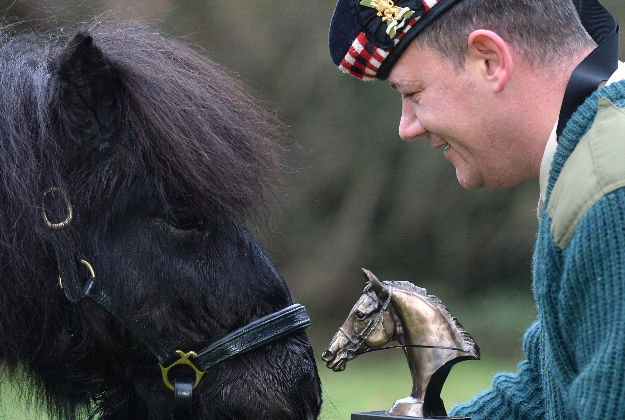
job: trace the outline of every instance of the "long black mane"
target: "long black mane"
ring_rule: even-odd
[[[73,418],[81,407],[96,402],[92,412],[107,418],[134,418],[139,411],[147,418],[161,418],[166,393],[159,390],[156,371],[140,378],[155,362],[125,333],[111,333],[111,319],[85,302],[73,307],[60,292],[53,236],[59,234],[44,224],[43,211],[52,220],[62,220],[68,212],[62,194],[43,195],[53,187],[65,191],[74,211],[74,221],[64,231],[74,248],[96,260],[106,286],[178,347],[214,341],[229,331],[292,302],[287,287],[262,248],[244,228],[245,222],[263,215],[280,167],[274,141],[281,131],[278,122],[251,97],[244,88],[211,61],[182,42],[167,38],[142,25],[125,24],[94,25],[71,36],[17,36],[0,44],[0,306],[0,360],[12,371],[23,365],[59,418]],[[281,392],[271,381],[287,381],[287,370],[306,383],[318,413],[319,387],[314,364],[300,365],[301,360],[313,361],[310,345],[303,336],[284,348],[294,357],[291,369],[269,365],[260,355],[249,356],[269,378],[260,375],[256,381],[268,395]],[[225,391],[242,392],[236,380],[252,375],[247,359],[232,364],[240,370],[214,369],[209,402],[200,402],[205,418],[246,417],[226,402]],[[203,222],[201,229],[173,230],[165,222],[170,212],[183,209],[190,223]],[[258,405],[263,398],[253,386],[247,390],[248,405]],[[171,249],[171,255],[134,254],[136,249]],[[127,360],[116,359],[125,346],[133,349]],[[132,387],[111,390],[115,383],[127,379]],[[219,312],[222,306],[236,310],[232,314]],[[82,373],[85,363],[97,373]],[[157,398],[152,407],[143,402]],[[284,370],[273,377],[272,369]],[[300,396],[285,395],[289,401]]]

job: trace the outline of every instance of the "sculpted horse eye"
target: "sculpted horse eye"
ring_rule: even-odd
[[[366,316],[363,312],[359,311],[358,310],[355,314],[356,318],[359,320],[363,320],[367,317]]]
[[[165,221],[172,226],[177,229],[184,230],[199,230],[203,228],[204,223],[203,219],[202,219],[187,208],[177,208],[173,209],[165,215]]]

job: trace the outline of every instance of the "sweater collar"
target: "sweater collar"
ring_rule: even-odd
[[[551,193],[563,167],[569,157],[581,139],[587,132],[592,125],[596,116],[599,100],[604,97],[608,99],[613,103],[620,107],[625,107],[625,79],[621,80],[617,79],[618,75],[625,76],[625,72],[620,71],[615,74],[614,83],[604,87],[594,93],[575,111],[560,137],[558,137],[558,145],[552,161],[548,179],[544,205],[548,204]]]
[[[540,195],[537,211],[539,219],[542,212],[546,198],[550,171],[556,150],[558,145],[556,132],[558,125],[557,121],[547,142],[541,163],[539,179]],[[605,86],[608,86],[614,83],[625,79],[625,63],[619,61],[617,70],[610,76]]]

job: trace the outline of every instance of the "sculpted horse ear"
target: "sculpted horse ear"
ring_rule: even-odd
[[[369,281],[371,281],[372,287],[379,299],[385,300],[388,298],[389,294],[388,290],[386,289],[374,274],[370,271],[363,268],[365,274]]]
[[[85,32],[78,32],[71,40],[56,62],[51,64],[51,69],[58,83],[56,93],[58,120],[63,139],[68,142],[68,149],[84,155],[90,151],[105,149],[116,137],[120,127],[121,114],[119,84],[113,68],[99,48],[95,45],[92,37]]]

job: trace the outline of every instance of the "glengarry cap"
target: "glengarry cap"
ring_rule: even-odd
[[[338,0],[331,22],[329,36],[329,48],[333,62],[344,72],[362,80],[386,79],[392,67],[412,40],[430,23],[460,0]]]

